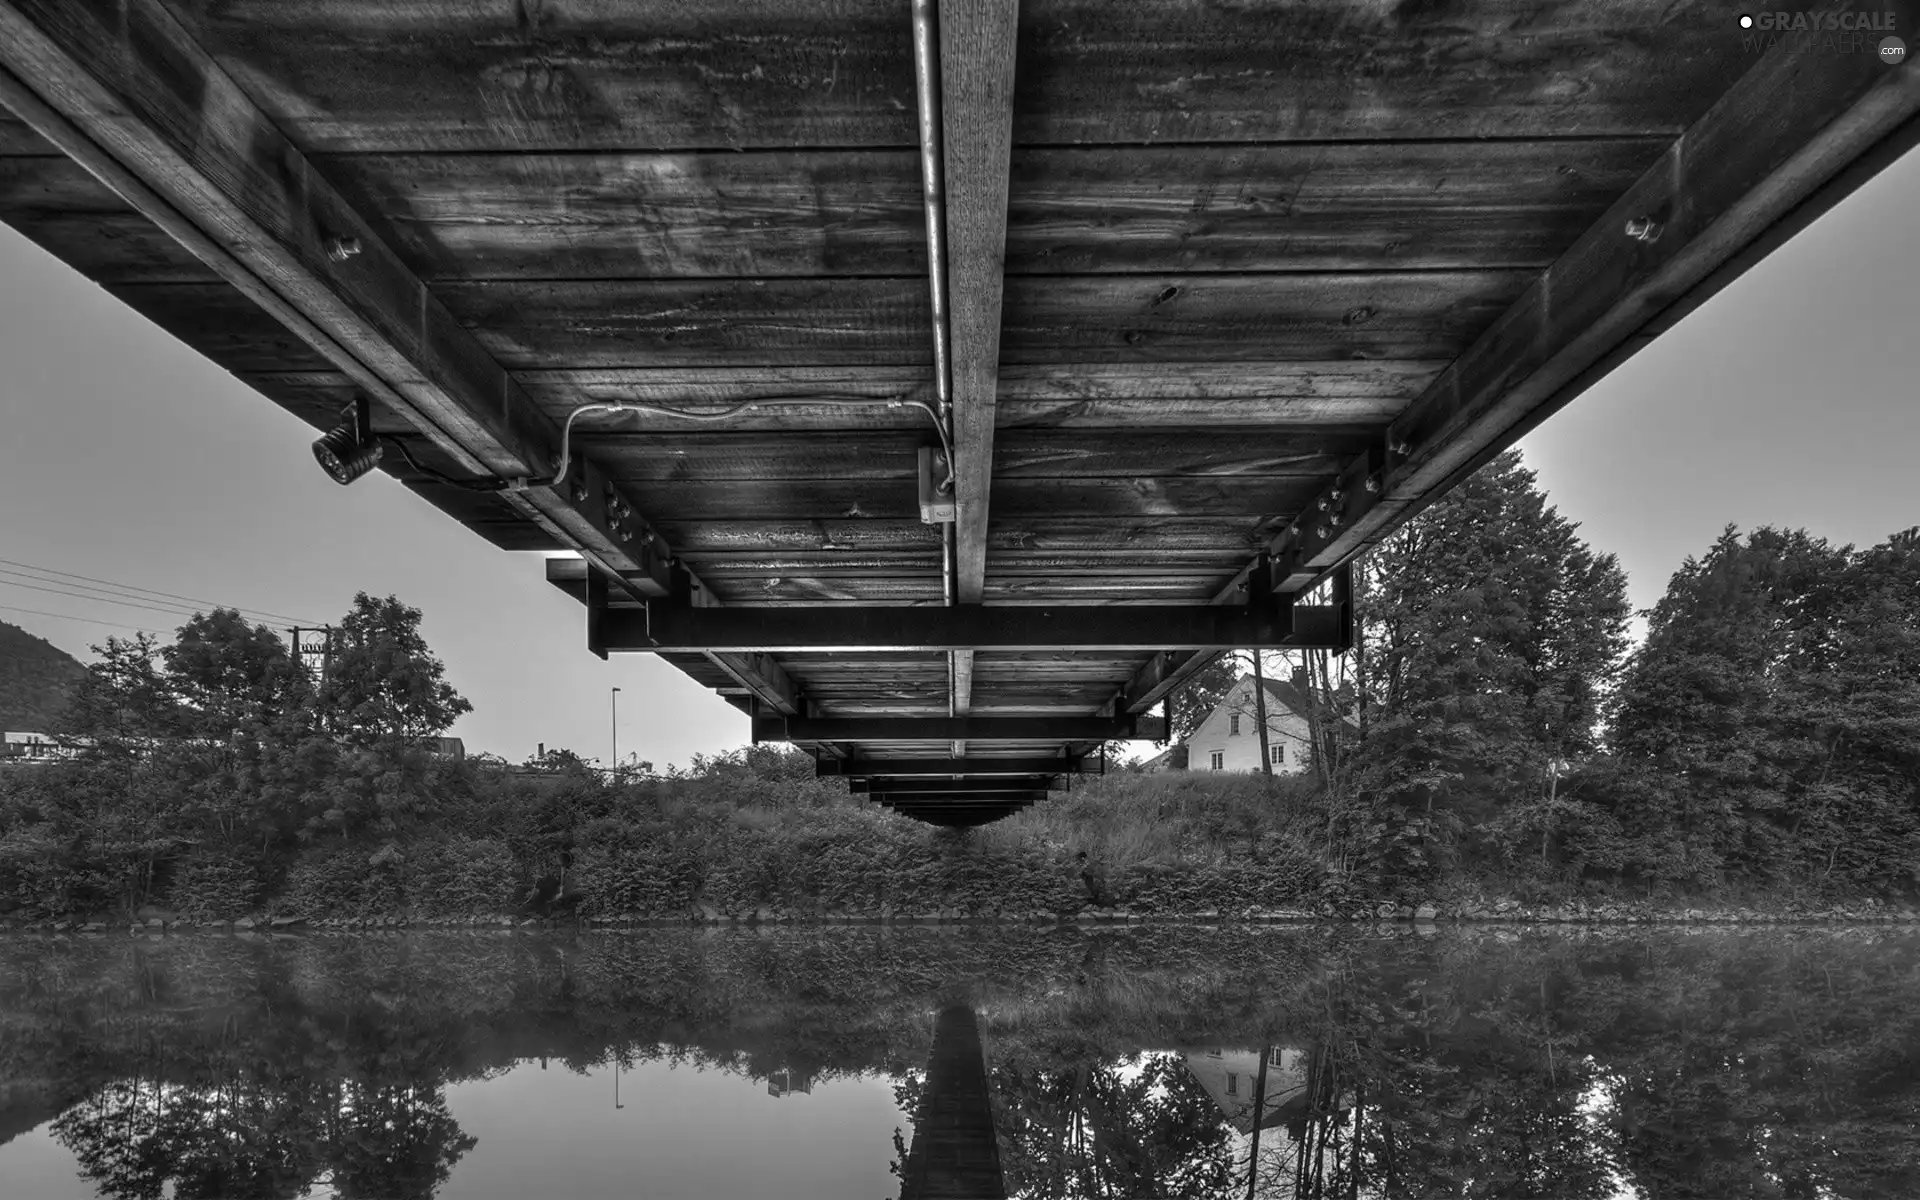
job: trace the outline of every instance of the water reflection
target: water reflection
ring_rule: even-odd
[[[419,1198],[527,1195],[871,1194],[883,1185],[905,1200],[963,1197],[1794,1197],[1907,1197],[1920,1169],[1920,939],[1903,931],[1676,934],[1465,932],[1421,939],[1344,929],[835,930],[17,941],[0,945],[0,1193],[38,1196]]]

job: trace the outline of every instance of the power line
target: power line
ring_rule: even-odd
[[[15,587],[86,600],[148,610],[171,616],[188,617],[193,615],[193,611],[177,607],[163,607],[159,605],[65,590],[0,578],[0,586]]]
[[[272,611],[220,604],[214,601],[151,589],[12,560],[0,559],[0,564],[23,569],[45,575],[59,576],[116,589],[125,593],[133,593],[196,605],[230,608],[238,612],[255,614],[276,621],[298,624],[319,624]],[[61,582],[58,580],[44,580],[41,582]],[[19,572],[6,572],[13,575]]]
[[[80,622],[128,629],[160,636],[161,632],[143,627],[134,626],[123,622],[116,622],[33,609],[16,606],[0,604],[1,610]]]

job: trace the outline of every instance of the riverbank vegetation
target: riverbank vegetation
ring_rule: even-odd
[[[467,707],[420,636],[420,613],[393,598],[358,597],[323,680],[297,667],[277,635],[224,610],[193,618],[172,641],[110,639],[77,688],[68,721],[87,746],[72,762],[0,770],[0,919],[225,920],[251,913],[317,919],[517,914],[638,917],[1053,916],[1091,909],[1153,914],[1481,910],[1504,899],[1592,914],[1645,906],[1820,910],[1867,898],[1908,906],[1920,895],[1920,530],[1860,551],[1787,530],[1729,531],[1677,573],[1631,649],[1624,575],[1551,507],[1514,454],[1495,461],[1376,550],[1358,573],[1361,648],[1340,660],[1313,654],[1261,664],[1300,680],[1313,718],[1310,771],[1285,778],[1115,771],[972,834],[936,831],[871,807],[796,754],[759,746],[664,771],[605,772],[563,750],[523,763],[439,757],[435,741]],[[1176,726],[1190,726],[1237,674],[1225,661],[1195,678],[1173,707]]]

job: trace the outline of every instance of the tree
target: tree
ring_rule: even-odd
[[[408,746],[441,734],[473,706],[443,679],[444,665],[431,654],[419,630],[422,611],[402,604],[395,596],[376,599],[359,592],[339,629],[339,644],[321,692],[320,707],[337,733],[356,745],[386,744]]]
[[[300,713],[311,697],[310,681],[289,655],[287,645],[268,626],[248,624],[236,611],[217,608],[208,614],[197,614],[179,629],[174,640],[160,651],[171,692],[180,706],[185,731],[194,736],[223,740],[242,730],[257,736],[271,729],[281,730]]]
[[[161,668],[161,647],[152,635],[142,631],[133,639],[110,637],[105,644],[91,647],[99,659],[89,664],[76,690],[66,721],[75,734],[99,741],[166,736],[179,731],[180,715],[170,681]]]
[[[1860,554],[1797,530],[1758,529],[1743,537],[1730,526],[1703,557],[1686,561],[1649,617],[1649,634],[1623,685],[1614,740],[1626,766],[1642,774],[1616,816],[1630,839],[1643,850],[1636,865],[1653,877],[1701,882],[1728,875],[1779,878],[1797,873],[1810,882],[1912,887],[1920,864],[1920,637],[1920,554],[1910,533]]]
[[[1228,694],[1239,677],[1237,663],[1232,653],[1224,653],[1216,656],[1189,677],[1168,696],[1168,738],[1175,743],[1185,741]]]
[[[1515,451],[1501,455],[1377,548],[1366,566],[1361,624],[1367,652],[1360,684],[1369,713],[1365,787],[1376,802],[1365,836],[1394,871],[1425,872],[1468,845],[1471,830],[1486,828],[1494,848],[1511,857],[1534,834],[1544,848],[1568,814],[1558,787],[1558,763],[1597,749],[1602,710],[1620,668],[1627,615],[1624,575],[1611,555],[1596,555],[1549,503]]]

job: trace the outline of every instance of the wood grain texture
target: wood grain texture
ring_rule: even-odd
[[[1558,255],[1664,148],[1664,138],[1497,142],[1377,142],[1315,145],[1035,148],[1015,151],[1009,201],[1006,272],[1016,274],[1475,269],[1544,265]]]
[[[1002,358],[1002,311],[1014,92],[1015,48],[1020,9],[1019,0],[948,0],[937,7],[942,110],[947,263],[945,274],[950,352],[954,494],[956,504],[954,564],[955,600],[962,604],[979,603],[984,583],[986,536],[992,498],[998,369]]]
[[[866,363],[923,365],[931,362],[925,280],[912,278],[832,280],[810,279],[631,281],[534,281],[439,284],[434,292],[495,357],[510,368]]]
[[[1451,358],[1527,286],[1529,275],[1519,271],[1458,272],[1250,274],[1236,275],[1011,277],[1007,283],[1001,353],[1009,363],[1055,363],[1104,357],[1112,361]]]
[[[110,284],[140,282],[216,282],[218,275],[79,165],[62,156],[0,157],[0,219],[95,282]]]
[[[192,29],[295,141],[308,150],[408,151],[574,149],[736,149],[785,145],[911,147],[914,143],[911,49],[904,7],[882,0],[700,0],[637,4],[603,0],[480,0],[452,5],[401,0],[219,0],[192,0],[179,5]]]
[[[25,155],[33,156],[58,155],[59,151],[3,105],[0,105],[0,156]]]
[[[180,0],[177,6],[198,37],[303,149],[392,151],[913,146],[914,91],[906,8],[888,0],[706,0],[638,5],[599,0],[483,0],[455,5],[383,0]],[[1438,8],[1260,0],[1204,6],[1184,0],[1029,0],[1020,7],[1015,139],[1022,143],[1253,141],[1679,133],[1745,65],[1722,13],[1646,0],[1508,0]]]
[[[1318,490],[1319,479],[1305,477],[1237,476],[1193,478],[1187,477],[1002,479],[995,484],[995,510],[1009,521],[1045,517],[1235,517],[1275,519],[1297,513]],[[615,480],[650,514],[656,527],[699,521],[888,520],[918,519],[917,497],[911,487],[891,481],[825,479],[697,481],[652,484],[616,475]]]
[[[631,278],[923,275],[927,268],[917,161],[911,151],[699,154],[351,155],[323,157],[318,167],[385,232],[414,268],[428,279]]]
[[[1256,141],[1676,134],[1694,121],[1749,63],[1723,12],[1650,0],[1511,0],[1443,6],[1361,5],[1339,0],[1255,0],[1205,5],[1176,0],[1112,4],[1094,0],[1028,0],[1022,8],[1016,138],[1021,143]]]

